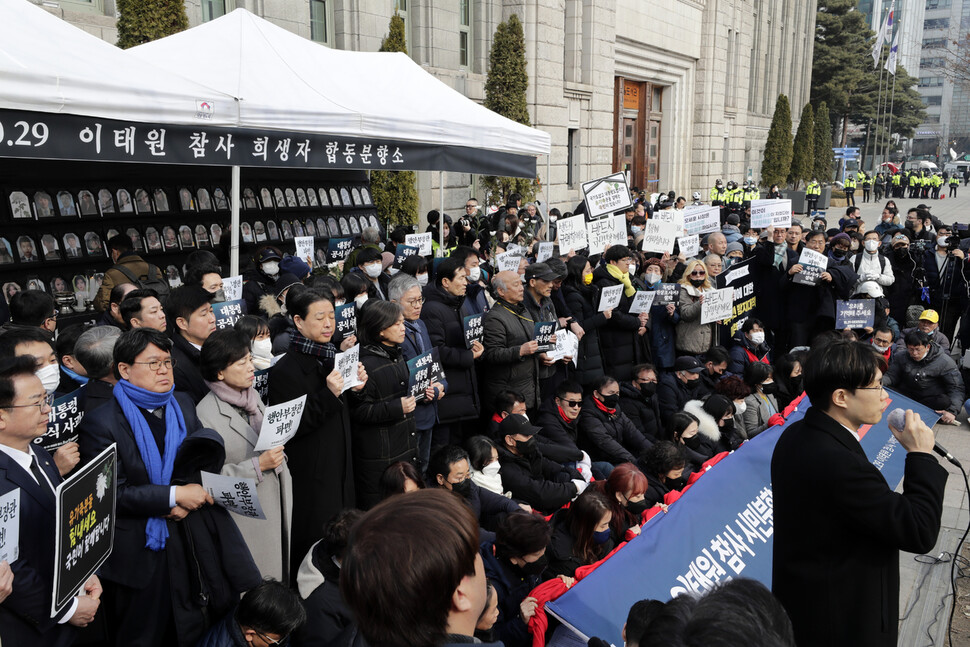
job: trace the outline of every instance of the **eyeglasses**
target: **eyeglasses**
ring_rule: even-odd
[[[561,400],[562,403],[567,406],[571,408],[580,407],[582,403],[581,399],[576,401],[566,400]]]
[[[863,387],[856,387],[856,390],[869,390],[884,391],[885,387],[881,384],[877,386]]]
[[[414,299],[404,302],[409,306],[413,308],[419,307],[425,302],[423,297],[418,298]]]
[[[53,394],[45,396],[40,402],[23,405],[9,405],[6,407],[1,407],[6,409],[17,408],[38,407],[42,412],[45,407],[51,408],[55,398]]]
[[[151,371],[158,372],[163,366],[167,369],[173,369],[176,365],[176,360],[171,358],[164,360],[154,360],[147,362],[132,362],[132,364],[138,364],[147,365]]]
[[[465,207],[466,209],[473,208],[477,208],[477,205],[475,204],[466,204]]]
[[[264,634],[258,631],[253,631],[265,642],[270,645],[279,645],[281,646],[286,644],[288,640],[288,636],[284,636],[278,640],[273,640]]]

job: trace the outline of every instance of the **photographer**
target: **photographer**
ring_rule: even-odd
[[[924,253],[923,266],[925,273],[925,284],[930,290],[930,307],[940,313],[939,329],[948,339],[952,338],[957,321],[966,309],[969,302],[965,255],[959,248],[959,236],[953,235],[952,228],[948,225],[941,225],[937,231],[935,249],[929,249]]]

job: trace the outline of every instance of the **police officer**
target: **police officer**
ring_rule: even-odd
[[[844,182],[844,190],[847,202],[847,206],[856,206],[855,204],[854,195],[856,187],[856,180],[853,174],[851,173],[846,175]]]
[[[717,179],[714,186],[710,191],[709,195],[710,201],[712,206],[721,206],[725,204],[726,198],[726,191],[721,179]]]
[[[806,198],[808,205],[808,214],[812,215],[817,207],[817,203],[820,197],[821,191],[820,185],[816,178],[813,177],[806,187]]]
[[[960,180],[957,172],[954,172],[949,181],[950,192],[949,193],[949,197],[954,198],[957,196],[957,187],[959,186]]]
[[[873,180],[867,173],[863,173],[863,177],[861,181],[863,190],[863,202],[867,204],[870,200]]]

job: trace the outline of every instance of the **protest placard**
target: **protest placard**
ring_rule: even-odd
[[[238,300],[242,299],[243,283],[243,279],[241,275],[222,278],[224,292],[228,301]]]
[[[760,229],[770,227],[782,227],[786,228],[791,226],[792,212],[792,204],[791,200],[777,199],[779,200],[755,200],[751,201],[751,227]]]
[[[554,243],[550,242],[540,242],[537,246],[537,253],[536,258],[537,262],[543,262],[551,258],[553,253]]]
[[[803,270],[792,277],[793,283],[813,286],[818,284],[822,273],[826,271],[827,267],[828,259],[826,255],[807,248],[803,248],[798,263],[803,266]]]
[[[655,211],[648,221],[666,222],[675,225],[676,235],[683,235],[684,225],[684,210],[667,209]]]
[[[435,383],[442,383],[445,379],[443,368],[439,358],[439,353],[437,347],[431,350],[407,361],[409,375],[408,394],[418,401],[425,399],[425,391]]]
[[[557,225],[557,230],[560,253],[564,255],[572,251],[576,251],[588,247],[588,239],[585,218],[581,215],[558,220]]]
[[[583,183],[582,188],[586,205],[586,213],[593,219],[620,211],[632,206],[633,202],[627,183],[625,173],[619,172],[609,176]]]
[[[431,256],[433,248],[432,242],[434,233],[430,232],[423,233],[407,234],[405,237],[405,245],[417,247],[421,256]]]
[[[666,305],[671,304],[678,305],[681,286],[677,283],[660,283],[655,291],[656,295],[654,302],[655,305]]]
[[[52,453],[60,447],[70,442],[78,442],[78,428],[85,415],[84,409],[79,405],[82,389],[77,389],[72,392],[54,400],[48,415],[47,429],[44,435],[34,439],[33,443],[41,446]]]
[[[254,450],[258,452],[269,450],[284,445],[294,436],[299,427],[305,407],[307,396],[303,395],[292,400],[267,407],[264,412],[263,420],[259,431],[259,435]]]
[[[513,252],[506,252],[495,255],[497,273],[507,271],[517,272],[520,264],[521,256]]]
[[[262,400],[266,403],[268,396],[269,372],[270,368],[255,371],[255,379],[253,387],[257,392]]]
[[[856,299],[844,301],[837,299],[836,318],[835,330],[852,329],[860,329],[874,326],[875,306],[875,301],[872,299]]]
[[[314,236],[301,236],[294,238],[295,246],[295,256],[311,265],[313,261],[315,251],[314,244]]]
[[[20,503],[21,488],[16,488],[0,497],[0,561],[6,561],[9,565],[19,558]]]
[[[506,253],[513,254],[519,256],[520,258],[526,256],[528,251],[527,247],[518,244],[512,243],[508,243],[506,246]]]
[[[555,345],[552,338],[556,331],[557,322],[536,322],[534,326],[534,340],[538,342],[538,348],[537,352],[542,353],[553,349]]]
[[[202,486],[212,497],[216,504],[235,514],[249,518],[265,520],[266,516],[262,508],[256,492],[256,479],[232,476],[227,476],[201,471]]]
[[[335,307],[335,331],[339,333],[345,338],[356,334],[356,303],[352,301],[349,303]]]
[[[212,304],[212,308],[215,316],[216,329],[232,328],[235,324],[244,314],[245,304],[244,300],[235,300]]]
[[[651,219],[646,222],[644,229],[644,235],[642,241],[641,249],[646,252],[672,253],[677,235],[680,231],[677,227],[675,223],[667,222],[655,219]]]
[[[330,238],[328,242],[327,257],[327,263],[333,263],[344,261],[353,248],[353,238]]]
[[[679,250],[682,256],[686,258],[691,258],[698,255],[700,248],[699,236],[696,234],[677,238]]]
[[[555,348],[547,353],[548,357],[554,361],[562,360],[568,357],[576,367],[578,359],[579,338],[569,330],[562,329],[556,332],[556,341]]]
[[[701,324],[707,324],[729,319],[733,312],[734,288],[725,288],[703,292],[704,300],[701,306]]]
[[[335,359],[335,368],[340,372],[343,379],[343,387],[342,392],[359,385],[358,370],[360,345],[357,344],[346,351],[336,354]]]
[[[466,347],[470,350],[475,341],[481,342],[484,334],[483,327],[483,314],[477,314],[464,317],[463,324]]]
[[[731,265],[729,269],[716,277],[715,281],[717,288],[722,289],[729,288],[734,290],[733,303],[733,309],[730,317],[724,319],[725,325],[721,330],[722,342],[727,345],[749,316],[751,316],[757,303],[757,298],[755,291],[754,275],[751,269],[754,259],[749,259]]]
[[[394,266],[399,267],[408,257],[419,254],[419,247],[402,244],[396,246]]]
[[[650,311],[657,293],[656,291],[642,290],[635,293],[629,312],[631,314],[638,314]]]
[[[607,246],[618,244],[618,238],[616,233],[617,220],[613,217],[607,217],[587,223],[587,234],[589,245],[590,254],[599,254],[603,253]],[[626,245],[625,227],[619,231],[623,236],[622,244]],[[623,215],[619,219],[624,220]]]
[[[712,206],[701,205],[687,207],[683,212],[683,226],[684,230],[687,235],[712,233],[720,230],[720,207],[716,206]]]
[[[602,288],[600,296],[598,311],[601,312],[614,309],[620,304],[625,286],[621,285],[610,286]]]
[[[58,485],[55,491],[55,537],[54,592],[52,597],[51,618],[70,601],[90,576],[96,572],[111,553],[115,529],[117,474],[117,446],[113,443],[78,470],[69,478]]]

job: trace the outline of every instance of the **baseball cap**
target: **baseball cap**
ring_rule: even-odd
[[[281,256],[278,251],[271,247],[266,247],[261,249],[255,258],[256,264],[260,264],[274,260],[279,261],[281,260]]]
[[[499,429],[500,437],[520,435],[529,436],[533,436],[542,430],[539,427],[533,426],[528,419],[520,414],[510,414],[499,425]]]
[[[302,283],[293,273],[281,272],[277,280],[273,286],[273,292],[278,299],[284,291],[294,285]]]
[[[527,283],[533,278],[546,281],[554,281],[560,276],[550,268],[546,263],[542,262],[543,263],[533,263],[526,268],[524,278]]]
[[[938,313],[934,310],[930,309],[925,309],[919,317],[919,320],[924,320],[928,321],[932,323],[939,323],[939,317]]]
[[[858,227],[859,223],[857,219],[851,218],[846,220],[845,220],[843,225],[843,229],[850,227]]]
[[[895,247],[898,243],[909,243],[909,238],[905,234],[901,233],[896,233],[893,237],[891,241],[891,245]]]
[[[703,372],[704,368],[700,361],[696,357],[690,356],[683,356],[676,359],[673,369],[675,371],[686,371],[692,373],[698,373]]]

